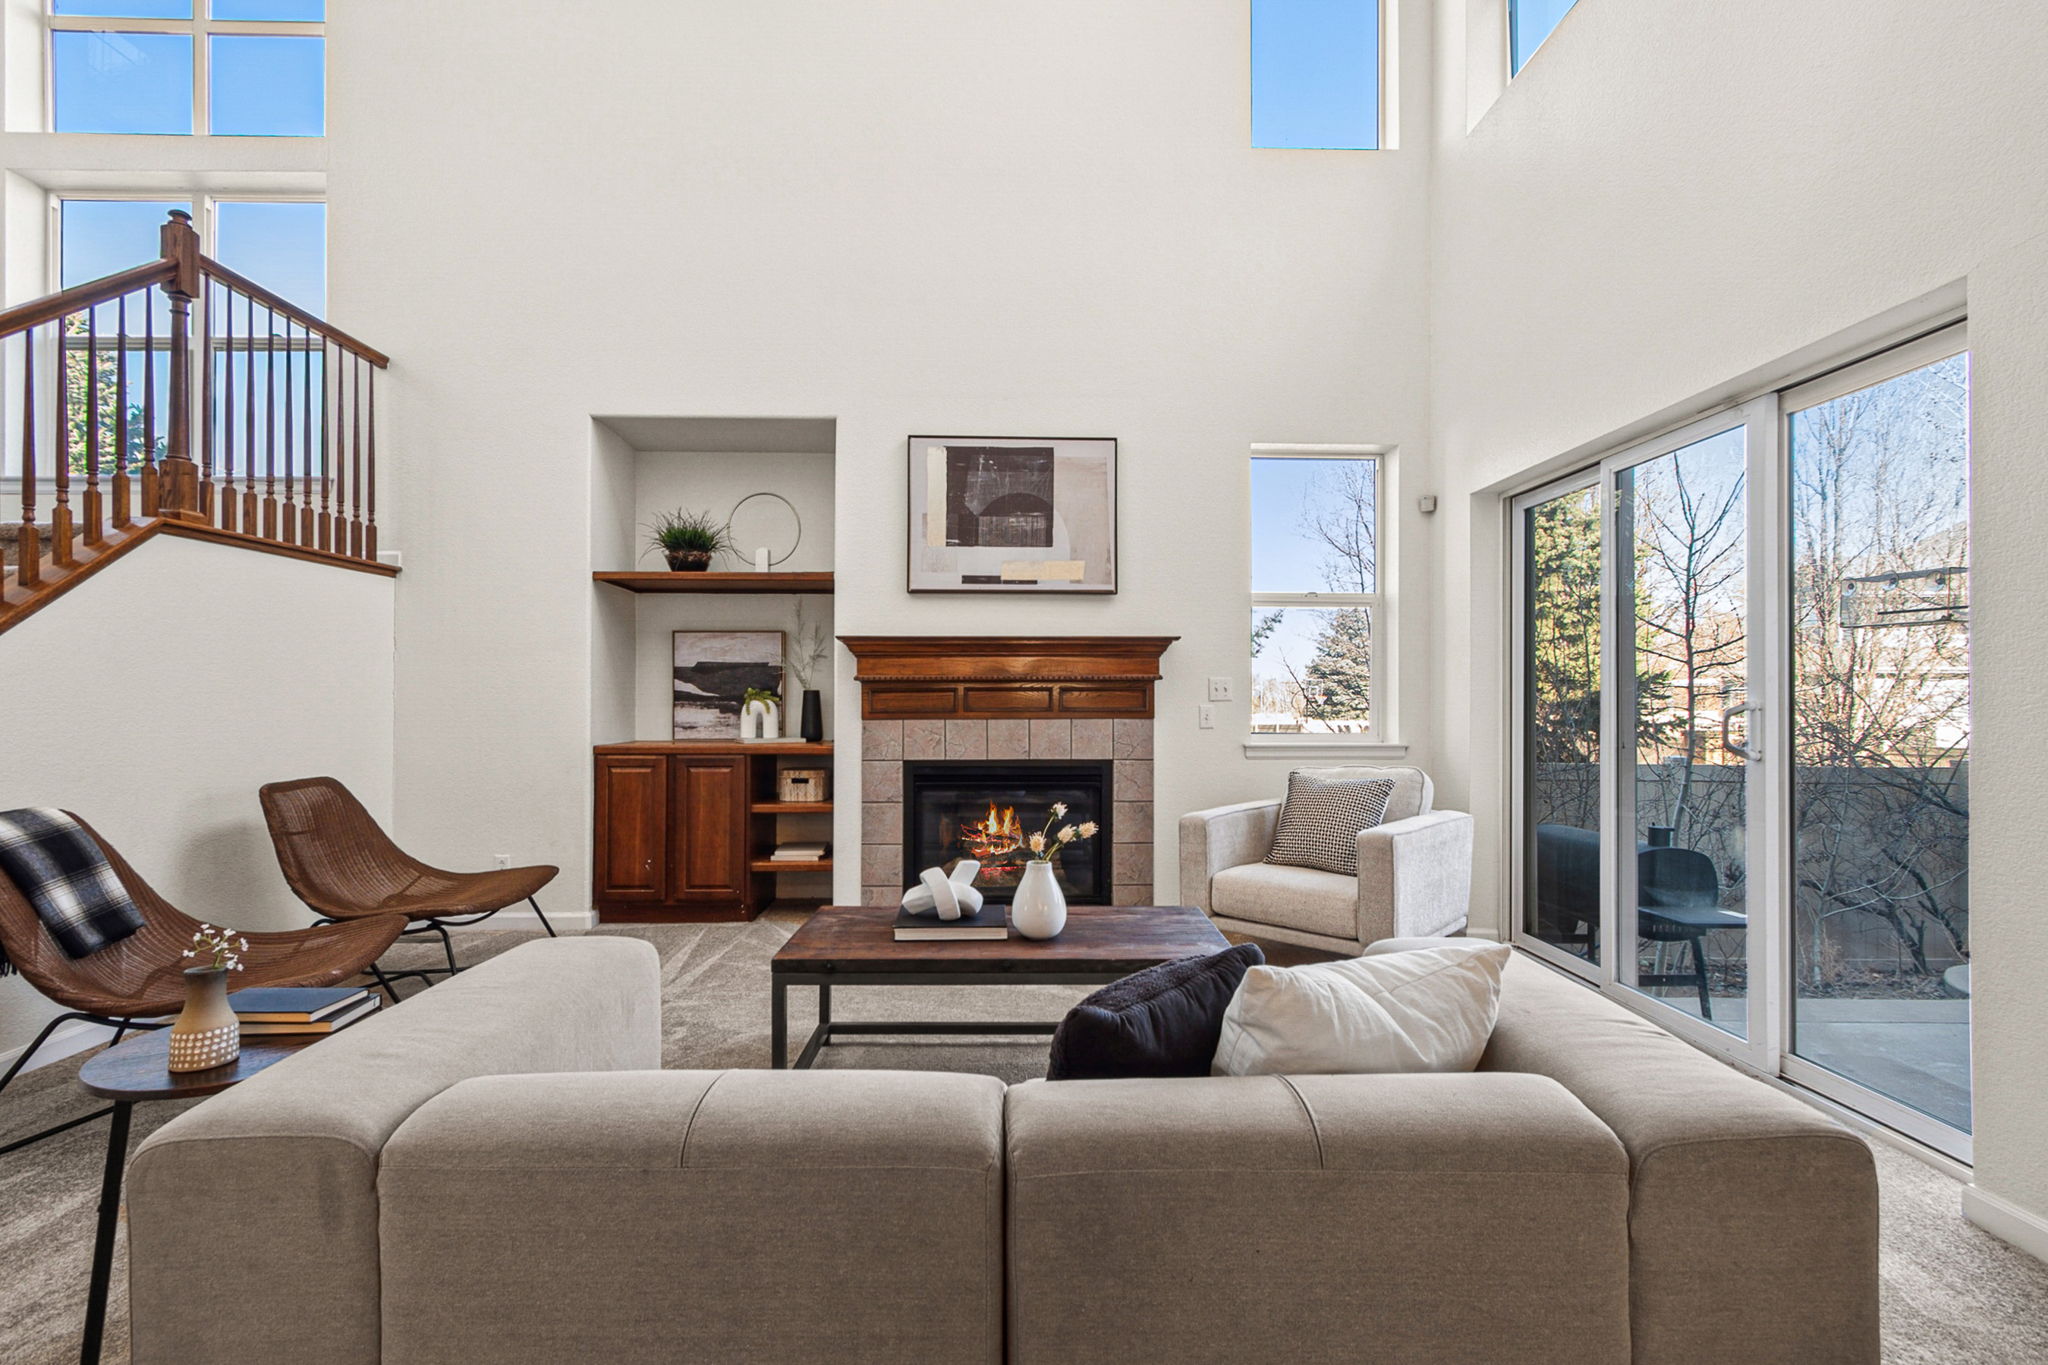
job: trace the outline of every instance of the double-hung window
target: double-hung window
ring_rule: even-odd
[[[1250,476],[1251,548],[1251,730],[1255,736],[1299,737],[1295,742],[1385,742],[1384,649],[1387,627],[1382,564],[1382,510],[1388,452],[1383,446],[1253,446]]]

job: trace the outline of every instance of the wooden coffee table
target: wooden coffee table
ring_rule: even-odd
[[[1070,907],[1065,929],[1056,939],[1035,942],[1012,931],[1007,940],[896,942],[893,937],[896,906],[829,906],[816,911],[772,960],[772,1065],[779,1069],[788,1067],[787,990],[792,985],[818,987],[818,1023],[793,1062],[796,1069],[807,1068],[835,1037],[858,1035],[1006,1035],[1054,1033],[1058,1022],[832,1021],[831,996],[833,986],[1106,985],[1140,970],[1180,958],[1222,951],[1229,943],[1202,911],[1189,907]]]

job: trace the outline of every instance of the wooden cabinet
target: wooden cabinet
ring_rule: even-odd
[[[645,902],[663,900],[667,882],[668,854],[669,767],[667,758],[658,756],[600,756],[596,767],[595,898],[599,901]]]
[[[768,862],[778,835],[778,821],[798,817],[830,818],[831,802],[783,803],[776,798],[776,772],[784,760],[807,766],[830,758],[831,745],[789,741],[751,744],[705,742],[639,743],[600,746],[595,753],[593,899],[602,919],[737,920],[753,918],[775,900],[777,875],[830,872],[830,860],[793,864]],[[829,837],[829,827],[821,826],[814,837]]]
[[[735,901],[745,904],[749,893],[746,842],[748,815],[746,770],[749,760],[740,756],[672,756],[668,761],[670,794],[668,899],[678,904]]]

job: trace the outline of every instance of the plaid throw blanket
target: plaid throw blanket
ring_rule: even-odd
[[[43,924],[69,956],[80,959],[143,928],[144,919],[95,840],[72,816],[53,808],[23,808],[0,814],[0,868],[35,909]],[[0,976],[11,970],[0,950]]]

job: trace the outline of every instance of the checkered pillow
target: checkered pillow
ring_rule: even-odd
[[[94,838],[71,815],[53,808],[26,808],[0,813],[0,867],[35,909],[43,924],[69,956],[80,959],[143,928],[143,917]]]
[[[1396,785],[1392,779],[1326,780],[1298,771],[1289,774],[1288,793],[1279,818],[1273,845],[1264,862],[1271,864],[1302,866],[1349,876],[1357,875],[1357,833],[1384,823],[1388,803]]]

